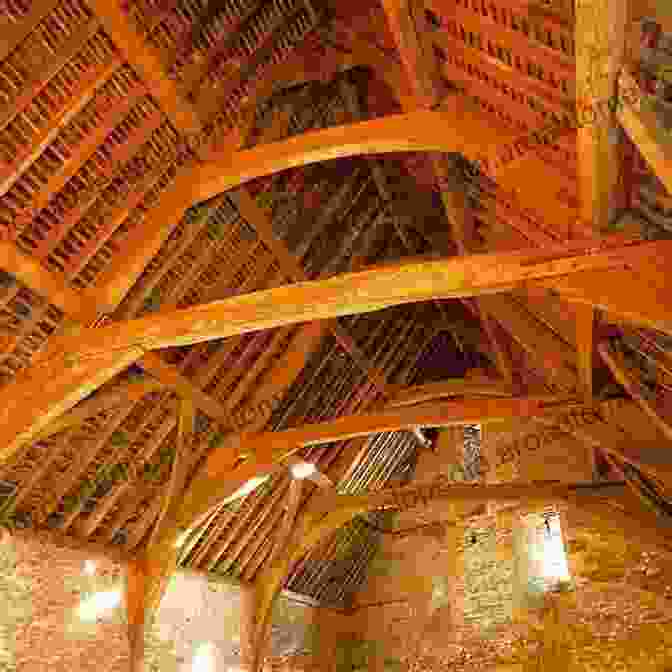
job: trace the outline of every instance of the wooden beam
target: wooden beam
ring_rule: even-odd
[[[194,448],[196,408],[190,399],[181,400],[178,424],[178,434],[171,474],[168,486],[163,494],[163,502],[149,542],[150,547],[156,539],[162,528],[163,523],[170,508],[176,506],[176,502],[181,496],[184,489],[189,471],[190,458]]]
[[[621,319],[627,322],[669,333],[672,325],[672,314],[666,314],[664,307],[669,291],[664,287],[665,275],[663,270],[656,268],[656,261],[653,257],[647,264],[638,264],[631,270],[608,270],[582,273],[572,276],[559,277],[540,282],[540,286],[550,289],[572,303],[580,303],[607,312],[611,320]]]
[[[0,267],[9,273],[33,291],[42,296],[66,314],[76,317],[85,314],[85,307],[86,299],[78,292],[70,287],[57,276],[46,269],[34,258],[21,252],[14,244],[8,241],[0,241]],[[90,319],[95,318],[95,313],[85,316]]]
[[[388,2],[385,7],[403,58],[405,52],[404,45],[408,44],[411,60],[417,60],[418,68],[415,72],[416,77],[410,77],[414,82],[417,101],[422,106],[432,105],[439,101],[438,92],[429,59],[420,41],[417,26],[408,32],[407,21],[411,14],[408,10],[399,12],[396,2]],[[467,231],[471,231],[473,227],[472,216],[468,213],[463,197],[443,185],[440,189],[443,204],[453,239],[461,255],[467,251]],[[512,382],[512,368],[505,348],[497,337],[494,324],[487,314],[481,313],[480,317],[487,337],[492,347],[497,368],[505,380]],[[369,158],[368,161],[373,178],[383,201],[389,204],[391,200],[383,168],[375,158]],[[361,116],[354,87],[344,80],[342,88],[351,116],[356,120]],[[444,157],[434,157],[433,162],[434,170],[439,178],[439,184],[446,184],[450,169]],[[404,245],[411,254],[416,254],[417,250],[395,217],[393,222]],[[440,312],[444,313],[442,303],[436,303]],[[404,28],[403,36],[397,32]],[[414,73],[412,68],[408,74]]]
[[[626,245],[606,239],[599,244],[576,241],[547,248],[497,254],[485,254],[431,261],[377,267],[357,273],[345,274],[318,281],[302,282],[247,294],[211,303],[106,326],[86,332],[65,347],[78,352],[80,356],[132,347],[148,350],[185,345],[296,323],[376,311],[391,306],[440,298],[458,298],[503,292],[528,283],[590,271],[663,263],[672,255],[672,241],[636,242]],[[672,331],[672,320],[668,321],[669,310],[664,300],[655,310],[656,316],[664,325],[663,331]],[[639,297],[630,297],[631,303],[637,303]]]
[[[267,450],[271,450],[275,460],[282,460],[304,446],[333,442],[375,433],[414,429],[418,427],[440,427],[495,422],[515,417],[533,417],[550,412],[544,401],[534,397],[524,398],[469,399],[450,401],[438,401],[362,414],[348,415],[331,420],[273,432],[246,435],[241,439],[240,450],[246,454],[259,454],[262,446]],[[228,455],[223,455],[223,464],[217,451],[213,451],[208,461],[207,470],[210,477],[223,473],[228,465]],[[553,413],[560,412],[557,407],[553,407]]]
[[[577,304],[570,305],[574,312],[576,331],[577,357],[577,368],[579,380],[583,393],[584,398],[587,404],[592,404],[593,388],[593,378],[594,322],[595,312],[593,308],[589,306]]]
[[[301,502],[303,490],[303,480],[292,478],[289,485],[286,507],[278,533],[275,540],[275,546],[267,562],[272,562],[273,558],[279,553],[283,551],[285,545],[291,537],[292,531],[295,524]]]
[[[0,266],[36,293],[44,297],[72,319],[70,326],[76,330],[78,323],[89,324],[100,315],[100,306],[94,295],[75,291],[61,279],[46,269],[32,257],[21,252],[12,242],[0,241]],[[145,370],[164,384],[174,388],[180,396],[192,399],[202,411],[226,427],[235,427],[227,408],[205,393],[187,378],[179,373],[175,367],[167,364],[158,354],[145,353],[139,363]],[[64,418],[62,422],[56,420],[38,434],[34,440],[48,436],[78,422],[84,411],[78,409],[68,418]],[[54,346],[52,342],[46,352],[40,353],[40,357],[48,356]],[[94,399],[91,404],[86,405],[96,409],[96,403]],[[143,388],[129,391],[131,396]],[[142,383],[151,386],[157,383]],[[148,388],[144,394],[150,393]]]
[[[492,255],[476,255],[445,260],[385,267],[339,276],[318,282],[308,282],[267,290],[187,309],[93,329],[60,343],[61,350],[54,344],[53,357],[31,371],[32,380],[25,375],[4,389],[6,421],[0,432],[0,446],[7,446],[0,456],[11,454],[22,442],[29,441],[54,417],[70,409],[77,401],[152,348],[179,346],[281,325],[372,311],[398,304],[435,298],[461,297],[504,290],[529,281],[572,274],[597,268],[607,269],[627,265],[665,264],[671,253],[669,240],[609,248],[607,240],[597,246],[575,242],[547,249]],[[663,296],[658,304],[648,305],[664,332],[672,333],[672,322]],[[11,413],[6,409],[16,408],[19,396],[24,401],[19,413]],[[642,304],[640,296],[629,296],[629,304]],[[38,411],[35,417],[26,417],[32,403]],[[66,360],[78,362],[74,368],[65,367]],[[92,362],[97,360],[102,367],[98,372]],[[593,294],[595,302],[604,298]],[[613,306],[607,303],[605,309],[612,310]]]
[[[286,169],[339,158],[365,154],[416,151],[458,152],[474,160],[494,149],[505,140],[488,122],[485,116],[456,101],[447,112],[420,111],[407,114],[399,114],[343,126],[336,126],[295,136],[280,142],[269,143],[222,157],[197,166],[184,186],[195,202],[206,200],[256,178],[276,173]]]
[[[152,621],[167,587],[168,580],[177,567],[179,552],[179,541],[175,534],[174,520],[182,505],[183,492],[195,452],[195,430],[196,408],[190,400],[186,400],[181,403],[178,425],[178,439],[169,484],[163,494],[156,524],[153,530],[147,547],[137,560],[138,567],[132,616],[129,612],[129,635],[131,636],[132,672],[142,672],[144,652],[141,641],[144,637],[144,630]]]
[[[140,560],[133,560],[126,563],[125,600],[130,656],[130,672],[142,672],[144,665],[145,609],[145,603],[148,580],[145,564]]]
[[[186,211],[196,200],[193,195],[194,173],[194,163],[184,165],[167,189],[162,190],[154,207],[147,214],[142,227],[135,227],[124,240],[124,255],[118,255],[112,263],[106,267],[96,279],[95,286],[86,291],[95,298],[101,313],[113,313],[182,218]],[[238,151],[246,140],[249,124],[244,119],[242,126],[234,129],[221,138],[217,132],[204,149],[205,158],[226,161],[239,155]],[[394,63],[389,64],[384,56],[364,40],[351,36],[349,43],[358,62],[373,64],[378,67],[387,63],[389,67],[382,74],[398,88],[399,72]],[[258,100],[268,93],[271,74],[275,70],[271,67],[268,71],[269,80],[262,79],[249,94],[250,98],[242,110],[250,110]],[[263,142],[274,129],[264,129],[258,142]],[[287,115],[281,114],[282,119],[287,119]]]
[[[10,20],[9,17],[0,17],[4,19],[2,27],[0,25],[0,61],[4,60],[21,42],[25,40],[44,18],[59,4],[59,0],[37,0],[30,4],[28,12],[17,22]]]
[[[507,296],[495,297],[481,297],[482,304],[490,315],[498,322],[523,349],[536,369],[545,373],[550,383],[566,391],[575,391],[577,384],[577,377],[575,369],[576,352],[545,325],[538,320],[521,305]]]
[[[202,125],[192,105],[183,99],[174,82],[168,78],[159,58],[154,52],[151,46],[144,41],[121,8],[117,0],[86,0],[117,48],[145,82],[150,92],[166,115],[179,131],[189,133],[199,133],[202,129]]]
[[[672,32],[672,12],[667,4],[658,0],[637,0],[637,2],[628,2],[629,14],[629,21],[633,22],[652,18],[661,25],[663,31],[667,33]]]
[[[514,395],[513,386],[501,380],[486,377],[486,375],[478,378],[458,378],[401,389],[390,398],[389,406],[400,406],[411,405],[447,397],[470,397],[474,396],[495,397],[510,397]]]
[[[173,388],[178,395],[184,399],[188,399],[210,417],[218,421],[222,428],[234,429],[236,426],[227,407],[206,393],[188,378],[180,373],[175,366],[168,364],[159,354],[147,352],[138,363],[149,373],[154,376],[165,385]]]
[[[618,382],[636,402],[668,440],[672,440],[672,426],[660,416],[654,407],[645,397],[642,393],[640,386],[628,373],[623,357],[620,353],[609,347],[607,343],[600,343],[598,346],[598,352]]]
[[[424,15],[414,16],[417,12],[421,11],[421,6],[413,0],[383,0],[382,4],[390,30],[393,36],[406,73],[413,89],[417,105],[422,108],[429,108],[437,103],[440,99],[438,83],[438,69],[429,49],[431,46],[422,41],[425,34],[424,27]]]
[[[624,102],[618,109],[617,115],[619,121],[630,138],[637,147],[653,171],[664,185],[668,192],[672,194],[672,143],[668,134],[661,126],[654,111],[643,105],[648,98],[642,91],[632,74],[624,69],[620,77],[619,86],[622,93],[621,98]]]
[[[67,411],[89,394],[141,357],[142,350],[132,346],[122,352],[108,352],[81,359],[71,352],[65,352],[59,357],[50,358],[32,366],[27,372],[19,373],[3,390],[7,396],[0,412],[0,462],[9,459],[19,448],[33,440],[53,420]]]
[[[35,436],[34,441],[44,440],[58,433],[79,425],[89,418],[102,412],[116,407],[128,402],[134,402],[151,393],[164,387],[159,381],[147,380],[128,384],[124,386],[110,390],[100,392],[94,396],[79,403],[73,409],[54,419],[42,430]]]
[[[619,146],[615,139],[618,131],[615,114],[609,110],[607,103],[614,100],[617,92],[617,78],[624,61],[628,0],[586,0],[576,4],[575,41],[576,65],[576,118],[581,119],[586,108],[594,111],[594,123],[580,124],[577,133],[579,188],[582,219],[596,231],[604,230],[609,224],[616,209],[616,204],[621,161]]]
[[[275,256],[282,271],[288,279],[297,282],[306,281],[307,277],[300,262],[289,250],[283,241],[276,236],[273,231],[272,223],[264,211],[260,209],[244,187],[232,195],[232,199],[237,206],[241,214],[256,230],[260,238],[269,248]],[[350,355],[358,366],[371,379],[381,392],[385,393],[386,382],[369,366],[366,358],[350,335],[340,326],[337,320],[327,322],[326,326],[341,345]]]
[[[180,531],[191,527],[206,516],[212,507],[234,492],[251,478],[270,473],[295,452],[302,443],[358,436],[372,432],[437,424],[470,424],[479,420],[495,421],[513,417],[561,413],[564,405],[545,406],[543,402],[526,398],[522,399],[477,400],[428,404],[389,412],[383,411],[344,417],[333,421],[305,426],[280,432],[268,432],[237,438],[237,444],[228,443],[210,452],[204,465],[194,477],[183,499],[183,504],[175,518],[174,529],[166,529],[165,537],[174,540]],[[234,469],[236,455],[246,454],[250,457]]]
[[[172,528],[169,527],[167,518],[165,537],[174,539],[178,533],[177,530],[191,527],[199,522],[199,518],[208,514],[211,507],[216,505],[242,485],[248,479],[277,467],[270,456],[266,463],[260,462],[259,455],[250,455],[248,461],[223,482],[213,491],[212,484],[207,474],[208,462],[207,458],[194,476],[184,498],[185,505],[179,513],[173,512]],[[282,396],[292,385],[319,344],[324,334],[324,323],[310,323],[299,329],[282,357],[264,377],[251,398],[250,405],[254,406],[277,395]],[[242,456],[240,435],[228,434],[217,448],[219,464],[225,470],[234,468],[238,460]],[[144,535],[143,530],[147,530],[157,514],[149,510],[138,523],[140,536]],[[251,431],[261,431],[267,420],[266,416],[256,419],[247,429]],[[231,478],[235,487],[229,487]],[[239,480],[236,474],[241,474]]]

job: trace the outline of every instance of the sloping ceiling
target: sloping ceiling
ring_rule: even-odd
[[[395,14],[377,3],[323,3],[316,0],[116,2],[112,0],[4,2],[0,26],[0,385],[6,386],[52,355],[61,337],[118,320],[127,320],[404,259],[542,246],[574,236],[581,188],[575,138],[570,132],[537,148],[547,172],[536,185],[528,172],[501,184],[484,177],[467,182],[465,157],[414,153],[356,156],[287,169],[195,204],[180,180],[208,160],[315,130],[393,114],[422,99],[417,81],[401,92],[390,89],[391,73],[369,68],[371,61],[399,69],[410,59],[387,22]],[[317,323],[292,325],[148,353],[34,435],[0,463],[5,520],[15,526],[52,530],[76,543],[90,542],[137,555],[155,535],[170,496],[176,497],[210,452],[239,433],[278,430],[382,408],[401,388],[470,375],[505,380],[513,391],[572,394],[617,382],[636,398],[652,401],[634,355],[621,362],[621,349],[593,368],[593,311],[581,313],[549,290],[520,289],[505,295],[414,304]],[[412,12],[435,70],[431,98],[436,109],[472,103],[504,137],[568,118],[576,92],[573,26],[563,12],[543,12],[532,23],[521,3],[434,0]],[[216,506],[184,540],[179,561],[186,567],[253,580],[272,558],[281,536],[291,477],[279,467],[262,486],[235,502]],[[414,452],[424,448],[422,437],[404,430],[301,448],[294,456],[309,461],[346,492],[375,489],[411,476]],[[345,602],[363,578],[377,536],[357,520],[292,571],[288,587],[329,602]],[[618,180],[614,201],[630,232],[660,239],[670,227],[664,210],[656,212],[643,201],[662,202],[662,187],[630,141],[618,136],[630,163]],[[657,367],[655,418],[665,414],[669,344],[659,333],[606,326],[608,315],[598,329]],[[184,419],[180,410],[186,397],[193,405],[193,440],[178,452]],[[318,487],[308,482],[295,506],[302,511]],[[555,189],[551,203],[541,197]]]

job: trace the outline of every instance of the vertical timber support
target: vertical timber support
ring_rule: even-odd
[[[579,0],[576,4],[575,42],[576,54],[576,114],[579,121],[577,139],[579,190],[581,206],[580,214],[585,227],[597,234],[610,224],[617,194],[622,163],[620,133],[614,110],[617,91],[617,79],[625,57],[626,26],[628,5],[627,0]]]
[[[130,672],[142,672],[144,664],[145,603],[147,576],[143,562],[134,560],[126,564],[126,582],[125,587],[126,593],[125,598],[127,613],[129,646],[130,654]]]
[[[187,398],[181,402],[178,426],[178,437],[169,485],[162,507],[147,548],[142,556],[127,565],[126,599],[128,614],[128,627],[131,658],[131,672],[142,672],[144,665],[144,636],[146,627],[150,627],[167,586],[168,580],[177,567],[179,544],[169,535],[165,534],[166,523],[171,522],[180,503],[187,476],[186,471],[194,438],[194,430],[196,413],[194,404]]]

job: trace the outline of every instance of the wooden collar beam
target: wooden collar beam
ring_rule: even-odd
[[[629,268],[636,267],[643,274],[649,273],[649,268],[672,261],[672,242],[668,241],[596,244],[577,241],[551,247],[542,251],[536,249],[510,253],[474,255],[443,260],[381,267],[318,281],[295,283],[186,309],[88,330],[75,337],[63,337],[55,342],[49,356],[18,376],[3,389],[4,401],[0,415],[0,459],[10,455],[51,421],[152,349],[186,345],[281,326],[379,310],[391,306],[440,298],[458,298],[505,291],[529,283],[570,279],[579,287],[585,275],[600,277],[603,272],[636,278]],[[644,302],[636,295],[614,297],[619,305],[611,306],[612,290],[596,293],[590,284],[583,287],[584,299],[617,313],[624,307],[663,331],[672,334],[672,310],[665,294],[656,302]]]
[[[672,241],[615,243],[607,240],[601,243],[578,241],[555,245],[547,248],[504,253],[474,255],[437,260],[376,267],[356,273],[343,274],[322,280],[295,283],[197,306],[101,327],[83,334],[75,342],[65,341],[62,349],[83,359],[91,355],[137,347],[145,350],[182,346],[297,323],[370,312],[402,304],[441,299],[469,297],[508,291],[528,283],[551,282],[571,275],[580,286],[583,272],[616,271],[638,267],[645,273],[648,264],[660,264],[672,259]],[[672,332],[672,323],[666,303],[662,301],[654,316],[666,332]],[[609,298],[595,297],[595,303],[600,303],[608,310]],[[631,296],[632,311],[637,312],[638,297]]]

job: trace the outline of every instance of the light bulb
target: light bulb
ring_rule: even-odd
[[[296,479],[304,479],[318,472],[314,464],[306,462],[297,462],[291,466],[291,470],[292,476]]]

